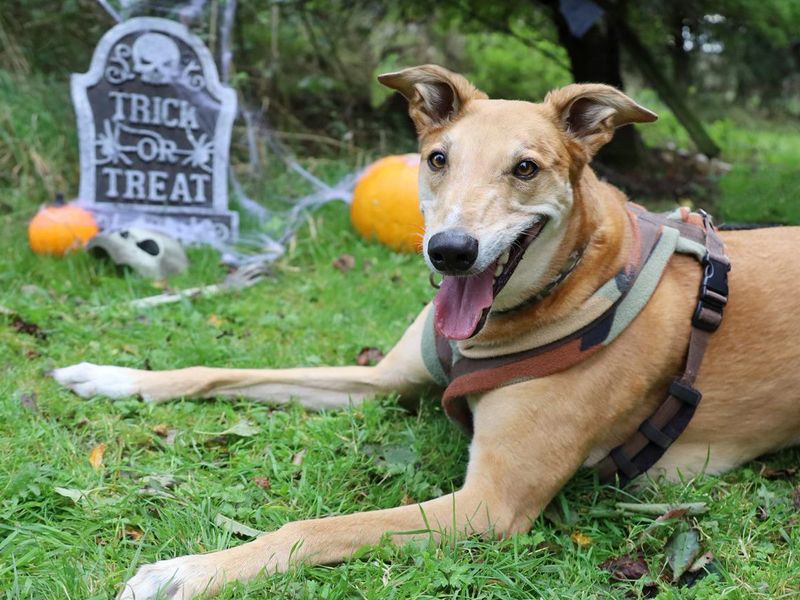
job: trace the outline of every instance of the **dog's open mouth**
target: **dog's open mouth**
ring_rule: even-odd
[[[448,339],[460,340],[467,339],[477,334],[483,327],[493,301],[510,279],[528,247],[538,237],[546,223],[546,218],[541,217],[533,225],[524,230],[505,252],[480,273],[469,276],[445,276],[434,301],[435,309],[435,325],[438,332]]]

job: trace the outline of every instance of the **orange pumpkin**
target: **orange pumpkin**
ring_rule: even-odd
[[[420,252],[424,226],[422,215],[419,210],[418,179],[420,157],[417,153],[384,157],[367,168],[355,186],[351,208],[351,221],[356,230],[366,239],[375,239],[397,251],[406,252]]]
[[[42,207],[30,222],[28,228],[28,234],[30,246],[35,253],[56,255],[60,256],[71,250],[83,247],[98,231],[98,227],[92,214],[88,211],[77,206],[68,205],[63,203],[63,199],[57,198],[54,204]]]

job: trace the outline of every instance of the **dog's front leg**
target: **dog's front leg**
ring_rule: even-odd
[[[443,536],[480,534],[492,536],[505,536],[527,530],[540,511],[584,460],[588,442],[587,430],[597,426],[587,414],[572,417],[570,409],[557,402],[559,392],[535,391],[519,402],[501,389],[484,397],[474,409],[475,430],[466,480],[462,490],[420,504],[357,514],[294,522],[239,547],[203,555],[189,555],[145,566],[125,585],[121,597],[126,600],[154,598],[159,591],[171,600],[190,598],[203,592],[215,593],[227,582],[249,580],[261,574],[285,571],[292,563],[329,564],[345,560],[361,547],[378,543],[385,535],[397,543]]]
[[[83,397],[103,395],[115,398],[138,395],[148,401],[159,402],[177,398],[244,397],[259,401],[282,403],[295,399],[308,409],[317,410],[346,406],[349,402],[357,403],[370,396],[394,393],[413,396],[433,383],[421,357],[422,330],[429,308],[425,308],[398,343],[376,367],[349,366],[282,369],[233,369],[198,367],[164,371],[149,371],[87,363],[82,363],[53,371],[53,378]]]

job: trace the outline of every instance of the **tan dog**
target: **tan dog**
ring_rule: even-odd
[[[618,270],[627,257],[625,198],[619,190],[598,180],[587,164],[618,126],[657,118],[616,89],[602,85],[571,85],[553,92],[541,104],[488,99],[460,76],[439,67],[423,66],[380,77],[383,83],[400,91],[410,101],[410,114],[418,129],[423,160],[420,177],[421,203],[426,222],[425,257],[434,269],[462,275],[445,294],[459,306],[443,305],[436,321],[455,338],[470,335],[477,305],[469,288],[489,270],[500,272],[506,253],[522,231],[547,218],[504,289],[490,300],[493,311],[519,304],[549,282],[573,250],[586,247],[579,265],[549,297],[525,310],[500,318],[490,313],[481,331],[458,344],[466,351],[492,353],[511,346],[520,332],[530,331],[570,313]],[[565,372],[501,388],[470,399],[474,428],[465,483],[460,491],[413,506],[290,523],[243,546],[207,554],[183,556],[142,567],[123,589],[121,599],[155,598],[159,589],[171,600],[218,590],[226,581],[249,579],[289,568],[293,562],[335,563],[388,534],[398,543],[408,542],[429,527],[431,536],[485,534],[506,536],[528,530],[540,511],[581,465],[591,465],[627,438],[663,399],[666,383],[682,368],[700,276],[698,264],[688,257],[674,256],[646,308],[611,345]],[[724,233],[727,252],[734,266],[730,276],[731,298],[722,327],[711,339],[698,383],[704,398],[687,430],[657,464],[658,473],[720,472],[767,452],[800,442],[800,327],[797,323],[800,228]],[[54,378],[84,397],[99,394],[115,397],[137,394],[154,403],[181,397],[235,396],[280,403],[294,399],[311,409],[341,407],[375,395],[395,393],[413,397],[433,385],[419,348],[428,306],[379,366],[273,370],[195,368],[155,372],[83,363],[55,371]]]

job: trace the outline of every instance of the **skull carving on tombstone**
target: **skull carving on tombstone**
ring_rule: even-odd
[[[180,52],[176,43],[168,36],[163,34],[150,32],[143,34],[136,39],[132,47],[133,69],[140,77],[143,82],[157,85],[171,83],[179,77],[180,69]]]

